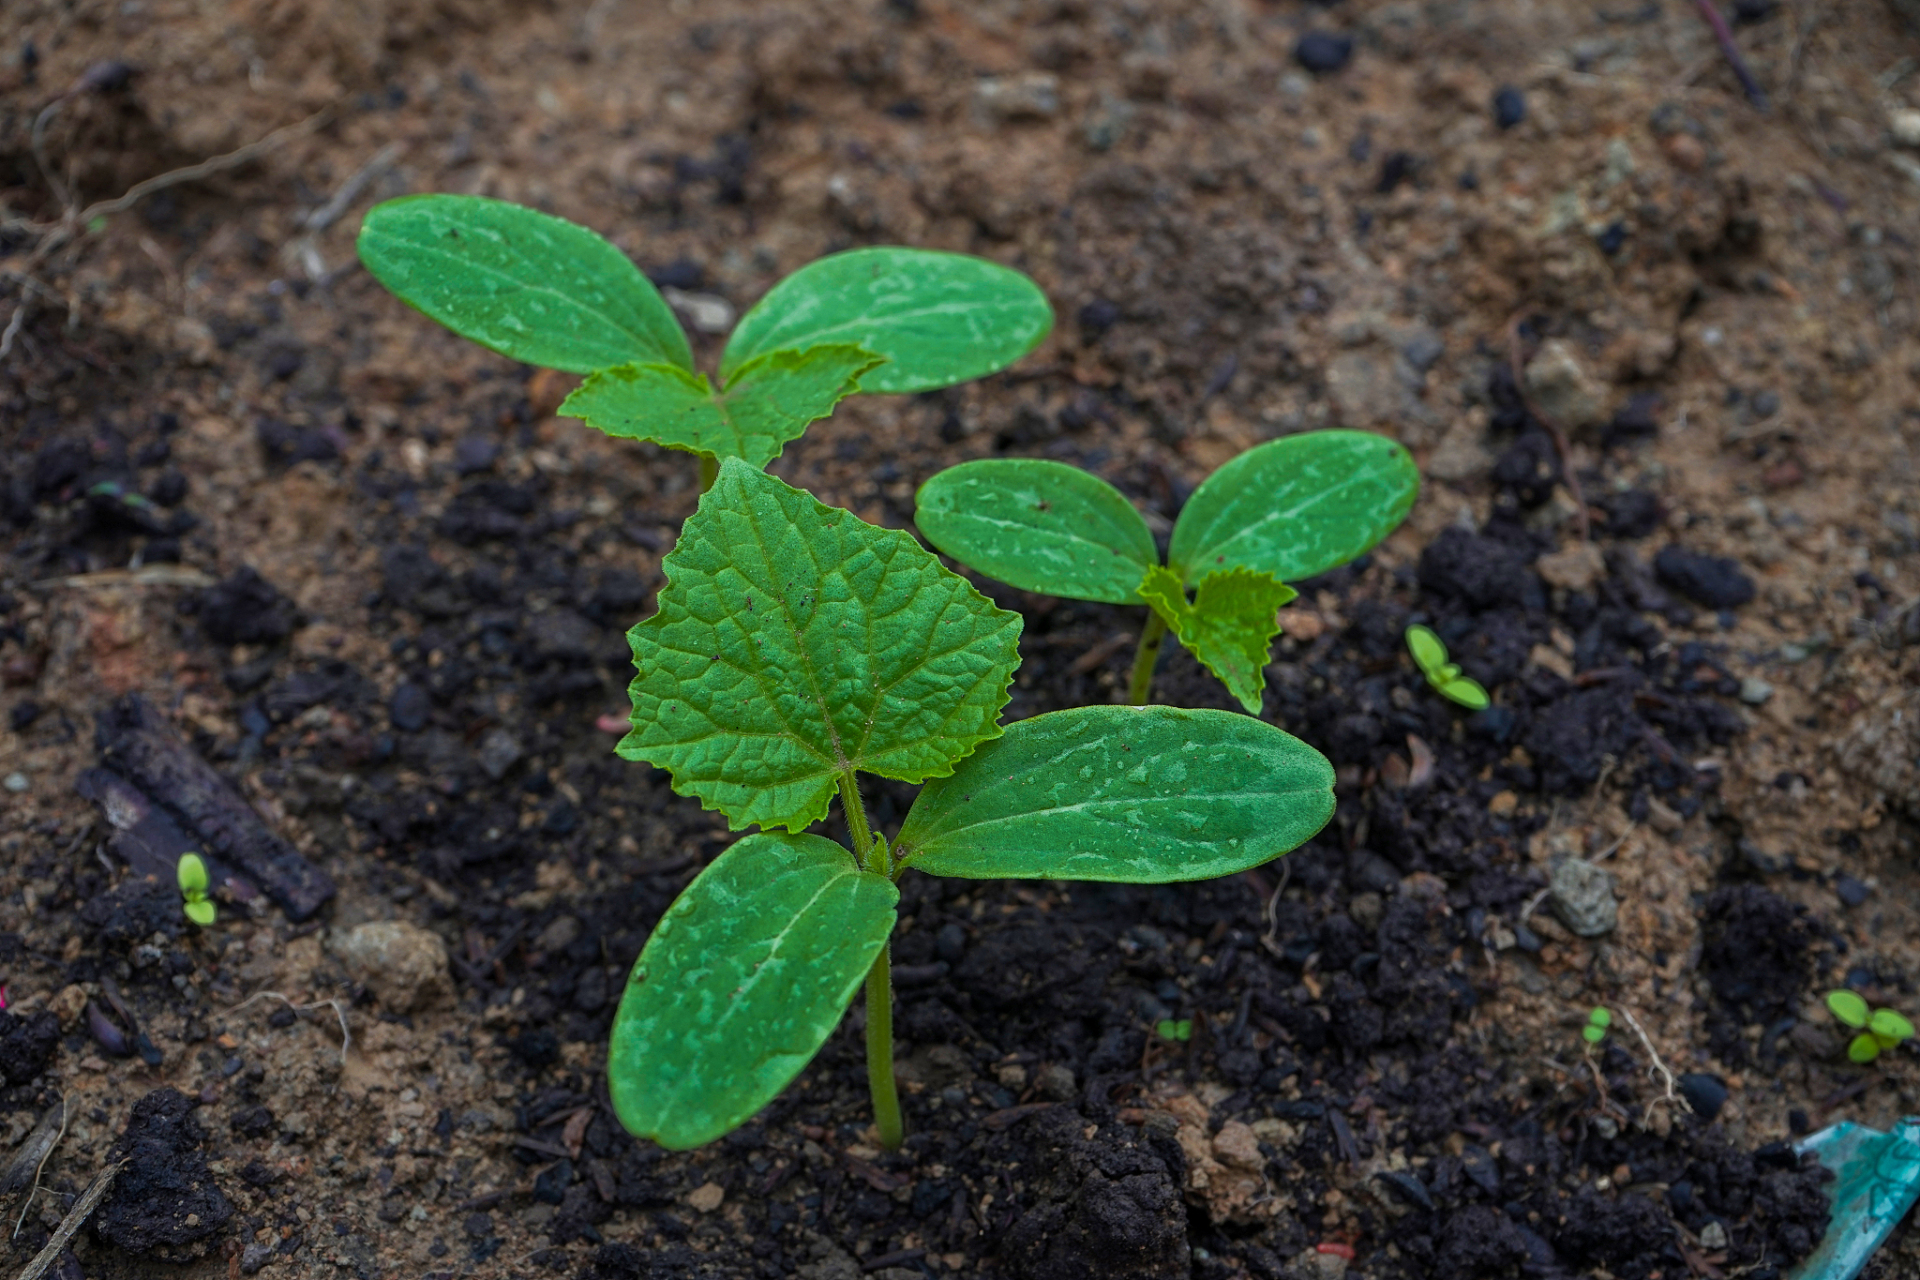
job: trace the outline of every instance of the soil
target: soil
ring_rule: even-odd
[[[0,778],[0,1066],[17,1273],[101,1171],[131,1161],[50,1275],[1068,1278],[1781,1276],[1824,1230],[1825,1182],[1788,1144],[1818,1126],[1920,1110],[1912,1046],[1853,1068],[1820,996],[1839,983],[1913,1015],[1920,937],[1916,256],[1915,33],[1879,2],[1735,6],[1736,38],[1770,103],[1750,104],[1693,7],[1088,0],[639,3],[79,4],[16,0],[0,14],[0,522]],[[857,1009],[801,1078],[747,1127],[702,1151],[668,1155],[621,1132],[604,1092],[605,1034],[627,967],[670,900],[731,837],[659,773],[612,756],[629,668],[623,630],[652,611],[661,558],[697,497],[692,463],[552,416],[571,381],[472,348],[398,304],[354,264],[351,237],[371,201],[424,189],[532,202],[609,234],[696,317],[747,307],[784,272],[836,248],[894,242],[980,253],[1034,274],[1059,315],[1054,336],[1011,372],[939,394],[849,401],[772,469],[877,524],[910,528],[915,485],[952,462],[995,454],[1056,457],[1110,478],[1165,532],[1207,472],[1262,439],[1327,425],[1388,431],[1415,450],[1426,484],[1411,520],[1372,556],[1308,584],[1287,612],[1262,715],[1322,748],[1339,768],[1339,815],[1309,846],[1244,877],[1155,888],[905,879],[895,957],[907,1148],[883,1154],[869,1129]],[[979,584],[1027,620],[1010,718],[1120,697],[1136,615]],[[1495,705],[1469,716],[1425,688],[1399,638],[1411,620],[1434,626]],[[200,840],[219,864],[221,919],[197,931],[152,866]],[[249,159],[63,229],[62,214],[284,129]],[[1224,688],[1172,652],[1155,697],[1230,708]],[[1569,858],[1609,872],[1615,901],[1570,902]],[[1902,1231],[1868,1274],[1920,1276],[1920,1240]],[[62,1099],[65,1119],[28,1205],[40,1120]],[[875,786],[874,820],[897,827],[911,789]],[[1579,1038],[1593,1005],[1616,1011],[1599,1050]]]

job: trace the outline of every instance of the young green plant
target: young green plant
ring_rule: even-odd
[[[1851,1040],[1848,1047],[1849,1060],[1864,1065],[1875,1061],[1882,1052],[1893,1049],[1916,1035],[1914,1024],[1901,1014],[1887,1008],[1871,1009],[1866,1000],[1848,989],[1828,992],[1824,1000],[1838,1022],[1859,1032]]]
[[[1475,711],[1483,710],[1489,706],[1490,700],[1485,688],[1475,681],[1461,674],[1461,666],[1450,661],[1448,649],[1437,633],[1423,625],[1415,624],[1408,627],[1405,633],[1406,643],[1416,665],[1431,686],[1445,697],[1459,705]]]
[[[1343,565],[1372,548],[1406,517],[1417,493],[1418,473],[1406,449],[1382,436],[1355,431],[1323,431],[1291,436],[1257,446],[1223,465],[1192,494],[1175,522],[1164,566],[1144,519],[1112,485],[1080,469],[1046,460],[988,459],[961,464],[932,476],[916,495],[916,523],[940,551],[979,572],[1028,591],[1095,602],[1148,605],[1149,612],[1137,646],[1127,694],[1130,705],[1146,704],[1157,657],[1168,630],[1216,675],[1252,715],[1260,711],[1271,642],[1281,629],[1276,613],[1297,594],[1288,584]]]
[[[739,320],[720,355],[717,385],[695,368],[690,347],[666,298],[617,247],[587,228],[520,205],[476,196],[432,194],[387,200],[367,213],[356,247],[370,273],[403,301],[463,336],[515,360],[587,376],[558,410],[612,436],[643,440],[699,455],[703,489],[710,485],[720,459],[737,458],[761,469],[848,394],[920,392],[963,382],[1004,368],[1031,350],[1051,328],[1052,313],[1039,287],[1019,272],[967,255],[894,247],[855,249],[821,258],[782,280]]]
[[[1613,1019],[1610,1011],[1605,1006],[1596,1006],[1590,1010],[1587,1021],[1581,1031],[1582,1038],[1588,1045],[1597,1047],[1606,1037],[1611,1027]]]
[[[892,1065],[889,943],[903,874],[1158,883],[1226,875],[1270,860],[1309,839],[1333,814],[1333,769],[1318,752],[1267,723],[1226,712],[1104,706],[1053,712],[1004,726],[998,721],[1018,659],[1019,616],[996,608],[905,533],[871,526],[735,459],[727,459],[666,559],[657,612],[633,628],[632,728],[617,750],[669,771],[675,791],[724,814],[731,828],[761,827],[722,852],[667,909],[635,962],[610,1034],[609,1088],[617,1115],[630,1131],[677,1150],[710,1142],[746,1122],[811,1060],[864,986],[869,1081],[880,1142],[897,1148],[904,1130]],[[923,785],[893,838],[871,826],[859,792],[861,773]],[[807,833],[838,797],[850,844]]]
[[[177,883],[183,898],[184,913],[191,922],[203,928],[211,926],[217,917],[217,908],[208,895],[210,880],[204,861],[197,853],[189,852],[181,856],[176,867]]]

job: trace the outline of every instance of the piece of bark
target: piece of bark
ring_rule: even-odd
[[[138,876],[150,877],[163,884],[175,884],[178,859],[187,852],[199,853],[208,870],[210,888],[244,904],[259,896],[258,888],[204,848],[205,841],[185,830],[176,818],[121,776],[103,768],[88,768],[76,778],[75,791],[98,806],[113,831],[109,841],[111,850]]]
[[[102,764],[170,818],[187,838],[198,837],[197,849],[212,863],[222,863],[244,876],[283,908],[291,920],[302,921],[316,912],[336,891],[330,877],[304,859],[286,840],[274,833],[235,789],[173,732],[137,693],[114,702],[98,719],[96,737]]]

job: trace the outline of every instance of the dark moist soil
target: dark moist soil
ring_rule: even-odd
[[[331,103],[332,122],[218,179],[168,188],[97,236],[36,259],[36,231],[0,229],[0,265],[48,277],[0,366],[0,647],[8,817],[0,841],[0,1113],[28,1184],[36,1123],[62,1098],[68,1120],[5,1265],[18,1271],[102,1168],[128,1163],[53,1275],[484,1276],[1305,1280],[1784,1274],[1825,1229],[1827,1180],[1788,1141],[1842,1117],[1881,1123],[1917,1105],[1911,1051],[1855,1072],[1819,1006],[1836,982],[1912,1011],[1913,796],[1897,769],[1865,778],[1843,746],[1907,705],[1898,610],[1914,597],[1912,191],[1877,125],[1903,29],[1879,9],[1742,26],[1782,108],[1751,114],[1687,5],[1628,17],[1417,11],[1393,4],[830,6],[419,5],[393,0],[344,25],[328,13],[84,19],[30,3],[0,23],[0,203],[38,219],[60,213],[32,155],[31,122],[70,84],[46,135],[90,197],[237,145]],[[1326,424],[1390,431],[1416,449],[1428,482],[1410,523],[1374,555],[1298,587],[1261,711],[1335,762],[1341,807],[1327,830],[1279,863],[1212,883],[1153,887],[904,880],[894,955],[906,1149],[880,1152],[870,1131],[858,1008],[796,1083],[745,1128],[701,1151],[669,1155],[620,1131],[605,1093],[606,1034],[627,968],[672,898],[734,837],[657,771],[617,759],[632,624],[652,612],[662,559],[696,500],[691,459],[600,438],[553,414],[570,380],[509,364],[443,335],[351,268],[351,232],[369,199],[435,188],[527,199],[610,232],[659,282],[743,309],[785,269],[851,244],[909,242],[983,253],[1036,274],[1060,314],[1057,335],[1016,370],[959,390],[847,404],[773,465],[775,473],[882,525],[910,527],[916,485],[963,458],[1044,455],[1105,475],[1162,537],[1207,471],[1258,440]],[[1139,616],[977,584],[1027,620],[1008,719],[1118,698]],[[1468,715],[1428,689],[1403,650],[1409,623],[1431,625],[1495,705]],[[221,921],[192,930],[163,868],[196,845],[216,861]],[[1618,913],[1587,938],[1554,875],[1576,858],[1610,872]],[[1232,709],[1226,690],[1177,650],[1155,680],[1158,701]],[[872,783],[874,821],[896,829],[913,789]],[[1570,425],[1586,541],[1553,425]],[[1594,1004],[1617,1012],[1597,1050],[1578,1036]]]

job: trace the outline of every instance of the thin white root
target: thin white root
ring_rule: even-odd
[[[339,1000],[334,998],[303,1004],[297,1003],[281,993],[270,991],[262,991],[235,1005],[228,1007],[228,1012],[236,1013],[259,1000],[269,998],[279,1000],[297,1013],[325,1007],[333,1008],[344,1038],[341,1048],[341,1062],[344,1067],[352,1042],[351,1035],[344,1009]]]
[[[1664,1063],[1650,1038],[1632,1011],[1622,1006],[1620,1011],[1636,1034],[1649,1056],[1650,1064],[1647,1070],[1648,1077],[1663,1087],[1663,1097],[1657,1100],[1671,1106],[1677,1106],[1691,1114],[1693,1109],[1685,1097],[1677,1092],[1675,1076]]]

